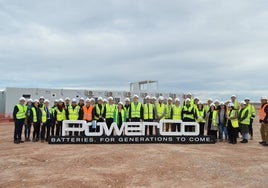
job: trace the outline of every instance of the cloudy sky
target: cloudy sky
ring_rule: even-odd
[[[0,0],[0,89],[7,87],[32,87],[110,89],[128,90],[130,82],[142,80],[159,80],[159,90],[174,92],[191,92],[204,98],[209,97],[223,99],[228,98],[232,93],[238,95],[241,99],[247,95],[257,102],[261,95],[268,95],[267,73],[268,51],[268,0],[142,0],[48,0],[44,1],[30,0]]]

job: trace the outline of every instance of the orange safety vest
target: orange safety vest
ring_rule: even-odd
[[[266,115],[265,110],[265,109],[268,105],[268,103],[267,103],[260,109],[260,113],[259,117],[261,121],[263,121]]]
[[[92,115],[93,107],[91,104],[88,109],[88,107],[85,106],[87,105],[84,105],[82,109],[83,109],[83,120],[92,121]]]

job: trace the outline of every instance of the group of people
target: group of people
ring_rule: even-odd
[[[98,97],[96,103],[94,98],[88,99],[80,98],[80,100],[67,98],[54,101],[54,104],[51,108],[49,101],[43,97],[35,100],[29,99],[26,101],[22,96],[19,100],[19,104],[15,105],[13,115],[15,124],[14,139],[14,143],[18,144],[24,142],[21,137],[23,128],[25,126],[25,143],[30,141],[31,128],[33,127],[32,141],[37,142],[40,140],[45,143],[51,135],[61,136],[62,132],[62,124],[64,120],[84,120],[88,122],[92,122],[92,126],[90,126],[90,132],[98,132],[98,126],[95,125],[99,122],[106,122],[108,129],[115,122],[120,129],[123,122],[154,122],[163,119],[180,120],[184,122],[198,122],[200,135],[205,135],[205,130],[207,135],[213,136],[220,141],[224,141],[223,136],[228,142],[236,145],[239,131],[242,136],[241,143],[248,143],[249,137],[253,139],[253,129],[252,124],[256,114],[254,106],[250,104],[250,99],[248,98],[238,103],[235,95],[231,96],[231,100],[224,102],[210,99],[204,104],[198,97],[192,98],[190,92],[182,103],[179,98],[168,98],[165,101],[163,95],[158,98],[147,96],[144,99],[144,103],[139,102],[139,95],[134,95],[132,99],[126,98],[124,102],[119,102],[116,105],[113,97],[109,97],[108,100]],[[262,97],[261,100],[262,105],[260,113],[260,117],[262,141],[260,144],[264,145],[268,145],[268,108],[267,97]],[[164,127],[165,131],[175,132],[180,130],[180,123],[166,123]],[[157,135],[159,130],[152,126],[146,126],[146,135]],[[193,127],[189,126],[186,131],[192,131]],[[75,137],[79,135],[79,132],[74,132]],[[73,124],[74,127],[79,126],[78,124]]]

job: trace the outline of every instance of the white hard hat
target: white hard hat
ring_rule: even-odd
[[[200,102],[199,100],[198,105],[203,104],[201,100]]]
[[[65,101],[68,100],[70,101],[70,99],[71,98],[67,97],[66,96]]]
[[[80,100],[84,101],[84,98],[82,97],[78,100]]]
[[[95,99],[94,98],[90,98],[90,101],[95,102]]]
[[[102,97],[98,97],[98,101],[103,101],[103,98]]]
[[[138,95],[134,95],[133,98],[139,98],[139,96]]]
[[[215,107],[215,105],[216,104],[212,103],[211,102],[210,107],[213,106]]]
[[[157,100],[156,97],[155,98],[153,95],[152,100]]]
[[[163,95],[162,97],[161,95],[158,100],[159,100],[163,101],[164,99]]]
[[[148,95],[144,98],[146,99],[150,99],[150,96]]]
[[[45,99],[44,96],[42,96],[38,99]]]
[[[228,107],[234,107],[234,104],[230,102],[228,105]]]
[[[32,99],[28,99],[27,102],[28,103],[29,102],[33,102],[33,100]]]
[[[88,98],[86,98],[85,102],[89,102],[92,101]]]
[[[250,101],[250,98],[247,97],[243,100],[247,101],[246,100]]]
[[[192,95],[189,91],[189,93],[186,94],[192,96]]]
[[[56,99],[53,101],[58,103],[59,101],[60,100]]]
[[[186,98],[185,100],[186,102],[190,102],[192,100],[190,98]]]
[[[219,103],[221,102],[217,99],[213,102],[215,103]]]
[[[37,99],[35,99],[34,102],[38,102],[39,104],[39,100]]]
[[[114,100],[112,96],[111,96],[107,98],[109,99],[107,100]]]
[[[213,100],[214,99],[210,98],[207,100],[213,102]]]
[[[242,105],[246,105],[246,102],[245,101],[241,101],[240,104]]]
[[[170,97],[167,99],[172,101],[173,99]]]
[[[20,101],[26,101],[24,97],[20,97],[19,100]]]
[[[130,99],[129,98],[125,98],[125,102],[130,102]]]
[[[44,103],[49,103],[49,101],[50,100],[46,99],[45,98]]]
[[[175,102],[180,102],[180,99],[179,98],[175,98]]]
[[[232,95],[231,98],[236,98],[236,95]]]
[[[195,97],[194,100],[199,100],[199,98],[197,97]]]
[[[59,102],[63,102],[65,101],[61,98],[57,101]]]
[[[120,105],[124,106],[123,105],[123,103],[121,101],[117,104]]]
[[[103,99],[103,102],[108,102],[107,99]]]
[[[76,104],[77,101],[75,97],[74,99],[73,97],[72,102],[75,102]]]
[[[263,96],[262,95],[261,100],[267,100],[267,96]]]
[[[222,101],[221,100],[220,105],[224,105],[226,104]]]

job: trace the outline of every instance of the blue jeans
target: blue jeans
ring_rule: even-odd
[[[228,139],[228,133],[227,128],[223,123],[219,123],[219,139],[223,139],[223,132],[225,136],[225,139]]]

